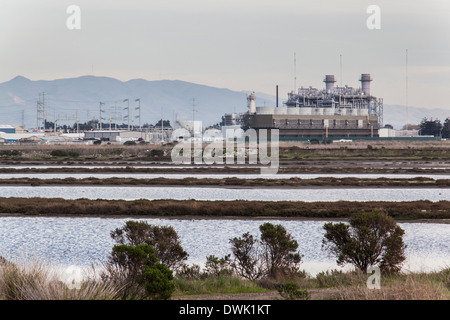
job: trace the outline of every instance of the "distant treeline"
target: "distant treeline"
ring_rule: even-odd
[[[450,138],[450,118],[446,118],[443,125],[439,119],[434,119],[427,120],[429,119],[425,118],[421,121],[419,131],[419,135],[432,135],[436,137],[449,138]]]

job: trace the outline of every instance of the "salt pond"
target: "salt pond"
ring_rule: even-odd
[[[87,267],[91,264],[99,264],[105,261],[114,243],[109,235],[112,230],[123,225],[127,219],[111,218],[11,217],[1,217],[0,222],[0,256],[16,261],[26,260],[34,261],[36,260],[60,267],[68,266]],[[212,254],[221,257],[230,253],[229,239],[247,232],[259,235],[258,226],[267,221],[276,224],[282,224],[298,242],[300,252],[304,255],[302,268],[313,276],[318,272],[338,268],[334,258],[321,248],[324,221],[310,220],[197,219],[145,219],[148,223],[156,225],[172,225],[177,232],[183,247],[189,255],[188,263],[203,264],[207,256]],[[398,223],[405,231],[404,239],[406,246],[407,259],[402,271],[431,271],[450,266],[450,224],[428,223]]]
[[[433,202],[450,199],[450,188],[339,188],[255,188],[233,187],[190,187],[178,186],[172,187],[146,186],[142,187],[126,186],[81,186],[67,185],[65,186],[0,186],[0,197],[34,197],[76,199],[82,198],[93,199],[122,199],[126,200],[147,199],[151,200],[160,199],[171,199],[184,200],[188,199],[205,200],[225,200],[274,201],[365,201],[409,201],[428,200]]]

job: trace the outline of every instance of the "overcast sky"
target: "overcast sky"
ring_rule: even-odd
[[[142,78],[149,80],[176,79],[240,91],[259,91],[275,95],[275,86],[279,85],[281,100],[294,88],[294,75],[297,75],[297,87],[304,86],[324,87],[323,79],[326,74],[334,74],[340,83],[358,88],[360,73],[370,73],[373,78],[371,94],[384,98],[384,103],[405,105],[406,101],[406,49],[408,49],[408,101],[410,106],[433,108],[450,108],[448,94],[450,90],[450,0],[415,1],[411,0],[350,0],[346,1],[326,0],[144,0],[111,1],[57,0],[1,0],[0,8],[0,83],[21,75],[34,80],[76,77],[89,74],[113,77],[123,80]],[[69,30],[66,25],[69,16],[66,12],[68,5],[78,5],[81,10],[81,30]],[[366,10],[369,5],[378,5],[381,10],[381,29],[370,30],[365,23],[370,15]],[[340,76],[340,55],[342,55],[342,80]],[[296,68],[294,68],[294,52],[296,56]]]

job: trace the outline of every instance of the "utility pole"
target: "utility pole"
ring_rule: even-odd
[[[296,54],[294,51],[294,93],[296,92],[297,88],[297,83],[296,85],[297,81],[296,66]]]
[[[163,118],[163,109],[161,106],[161,133],[162,143],[164,140],[164,133]]]
[[[139,129],[141,129],[141,113],[140,98],[136,99],[135,98],[135,102],[138,102],[138,107],[135,108],[135,110],[139,110],[138,116],[135,116],[139,118]]]
[[[408,125],[409,119],[409,115],[408,98],[408,49],[406,49],[406,84],[406,93],[405,91],[406,99],[406,125]]]
[[[125,99],[124,101],[123,99],[123,102],[127,102],[128,104],[129,105],[125,108],[124,109],[124,110],[128,110],[128,114],[129,115],[125,116],[128,120],[128,130],[130,130],[130,112],[129,103],[129,99]]]
[[[99,104],[99,130],[102,130],[102,120],[105,118],[102,118],[102,112],[104,112],[103,108],[102,110],[102,105],[104,105],[103,101],[102,103],[101,101]]]
[[[195,134],[195,112],[197,112],[199,111],[195,109],[196,105],[195,102],[195,98],[193,98],[193,108],[192,110],[193,114],[193,118],[192,131],[194,137]]]
[[[78,114],[78,110],[76,110],[76,124],[77,130],[76,128],[77,132],[76,130],[77,136],[79,133],[79,125]]]
[[[42,128],[44,131],[45,129],[45,118],[46,120],[45,111],[45,93],[39,93],[39,97],[37,103],[37,112],[36,125],[36,129],[39,130]]]
[[[42,92],[42,104],[43,120],[43,128],[45,132],[46,126],[46,117],[47,119],[45,108],[45,92]]]
[[[36,130],[39,130],[40,111],[41,99],[41,95],[39,92],[39,97],[37,102],[37,106],[35,107],[37,107],[36,120]]]

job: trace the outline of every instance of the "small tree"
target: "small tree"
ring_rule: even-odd
[[[121,287],[121,295],[122,299],[169,299],[174,290],[173,277],[172,271],[166,266],[158,261],[155,254],[155,250],[150,246],[146,244],[140,244],[135,246],[131,245],[118,245],[114,246],[105,269],[101,276],[103,280],[113,282]]]
[[[301,261],[301,255],[297,252],[298,244],[286,230],[282,225],[274,225],[270,223],[266,223],[260,226],[261,240],[256,239],[247,232],[242,237],[230,239],[234,258],[232,265],[238,274],[248,279],[255,280],[264,277],[276,278],[281,275],[285,275],[297,273],[299,265]]]
[[[242,237],[237,237],[230,239],[231,246],[234,259],[232,266],[236,271],[238,275],[250,280],[255,280],[260,278],[263,276],[264,272],[261,259],[262,254],[259,245],[259,241],[253,237],[249,232],[242,234]]]
[[[341,265],[348,263],[352,264],[361,271],[366,272],[368,267],[378,265],[382,271],[389,272],[396,272],[400,271],[400,265],[405,259],[404,251],[406,247],[403,242],[403,238],[404,230],[397,225],[394,219],[381,212],[374,211],[369,213],[363,213],[357,214],[351,217],[348,224],[340,223],[327,223],[324,225],[325,233],[323,241],[323,246],[337,256],[337,263]]]
[[[115,240],[117,244],[126,244],[135,246],[141,244],[147,244],[155,249],[155,254],[159,261],[173,270],[179,269],[187,259],[188,255],[183,249],[177,233],[172,226],[157,226],[151,225],[144,221],[135,221],[131,220],[126,222],[122,228],[118,228],[111,232],[111,237]]]
[[[270,223],[266,223],[260,226],[261,240],[264,250],[264,257],[268,272],[271,277],[276,277],[279,273],[286,274],[299,272],[298,267],[301,261],[301,256],[299,252],[297,252],[298,244],[282,225],[274,225]]]

